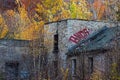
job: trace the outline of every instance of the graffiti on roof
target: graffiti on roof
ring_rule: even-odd
[[[69,41],[76,43],[76,44],[80,41],[84,39],[90,34],[90,30],[86,28],[85,28],[81,30],[71,36],[70,35]]]

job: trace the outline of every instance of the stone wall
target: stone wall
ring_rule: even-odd
[[[25,45],[26,41],[22,41],[12,40],[0,40],[0,60],[1,58],[0,63],[0,73],[5,73],[6,76],[6,65],[5,67],[6,63],[16,63],[14,64],[18,63],[19,64],[18,69],[18,77],[22,78],[22,77],[25,71],[27,75],[29,73],[29,69],[30,59],[28,52],[29,54],[29,49],[27,45]]]
[[[108,22],[92,21],[76,20],[64,20],[56,22],[48,23],[44,26],[45,34],[44,38],[45,42],[45,43],[48,49],[49,57],[49,58],[51,62],[54,58],[53,50],[54,44],[54,36],[56,33],[58,29],[59,40],[58,44],[59,50],[58,55],[61,60],[60,61],[61,64],[60,65],[61,67],[65,67],[66,65],[66,57],[65,53],[67,53],[67,52],[70,47],[75,45],[75,43],[74,43],[69,40],[70,36],[81,30],[85,28],[89,29],[91,32],[91,33],[105,26],[110,27],[116,27],[114,26],[118,25],[113,22]]]
[[[102,53],[102,51],[100,52],[94,51],[96,52],[81,53],[80,53],[77,55],[71,57],[70,55],[67,59],[67,68],[69,68],[69,76],[72,76],[70,77],[74,79],[71,80],[77,80],[81,79],[81,80],[85,79],[89,79],[91,76],[91,74],[95,73],[96,75],[97,77],[97,75],[101,76],[106,73],[109,74],[107,73],[110,67],[111,66],[108,66],[109,61],[107,61],[108,57],[107,55],[106,57],[107,52]],[[76,73],[74,76],[72,73],[72,68],[73,64],[71,63],[73,59],[76,59]],[[90,63],[91,63],[89,58],[93,58],[93,65],[91,68]],[[93,70],[91,73],[91,69],[93,68]],[[102,76],[105,77],[105,76],[106,75]]]

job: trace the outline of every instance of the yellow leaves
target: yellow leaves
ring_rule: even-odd
[[[40,13],[42,13],[44,11],[44,7],[42,5],[38,4],[37,3],[37,8],[35,10]]]
[[[14,16],[15,12],[12,10],[7,10],[6,12],[7,16],[12,17]]]
[[[88,8],[88,4],[87,4],[86,0],[70,0],[70,3],[64,2],[64,0],[45,0],[41,2],[43,3],[38,5],[37,4],[37,8],[36,10],[40,18],[43,18],[40,20],[44,20],[46,22],[51,21],[55,21],[68,18],[74,18],[85,19],[89,19],[91,17],[91,13]]]
[[[19,8],[19,13],[21,14],[19,14],[16,12],[12,10],[7,10],[5,14],[3,14],[4,18],[2,18],[1,14],[0,17],[0,24],[1,22],[0,27],[0,38],[5,37],[7,32],[12,33],[14,34],[13,38],[20,39],[28,40],[26,39],[30,40],[28,39],[34,39],[39,35],[35,35],[39,33],[40,27],[41,26],[38,26],[38,23],[32,22],[30,20],[27,14],[27,11],[22,7],[23,8]],[[41,22],[39,25],[42,25],[42,27],[44,23]]]
[[[120,80],[119,72],[117,70],[118,66],[117,63],[113,62],[115,63],[112,63],[111,68],[111,80]]]
[[[16,38],[25,39],[33,39],[37,37],[36,35],[35,37],[36,33],[38,36],[38,34],[40,30],[44,24],[45,23],[49,21],[49,22],[51,21],[55,21],[63,19],[72,18],[88,19],[91,14],[87,7],[87,4],[85,0],[71,0],[71,3],[67,3],[63,1],[65,0],[42,0],[40,3],[42,4],[37,4],[36,7],[38,7],[34,10],[38,13],[35,15],[34,14],[34,19],[36,20],[34,23],[32,19],[31,21],[28,16],[28,13],[24,7],[19,7],[18,9],[20,14],[19,14],[12,10],[8,10],[7,13],[8,16],[13,17],[8,20],[9,17],[5,18],[6,20],[6,22],[9,30],[11,28],[10,26],[14,27],[10,30],[14,30],[13,29],[15,30],[15,36]],[[26,1],[25,2],[27,6],[29,6],[31,2],[31,0],[28,0]],[[0,18],[0,23],[2,22],[2,18]],[[17,30],[16,30],[13,28],[17,28]],[[27,1],[28,1],[28,5],[27,5]],[[37,21],[41,21],[39,22],[35,22]],[[21,33],[16,33],[19,32]],[[10,23],[7,23],[8,22]]]
[[[28,26],[26,29],[18,34],[15,35],[16,39],[30,40],[31,40],[35,39],[39,37],[41,32],[39,31],[42,31],[44,23],[43,21],[42,21],[38,23],[34,22],[29,25]]]
[[[70,6],[71,18],[76,18],[77,16],[77,5],[75,4],[76,3],[72,1]]]
[[[97,70],[95,70],[91,76],[90,80],[103,80],[104,78],[104,76],[102,76],[102,72],[101,72]]]
[[[0,26],[3,22],[3,19],[1,15],[0,16]]]
[[[68,75],[69,71],[68,67],[65,71],[62,67],[61,70],[61,71],[63,75],[63,80],[68,80]]]
[[[0,13],[0,38],[3,38],[5,36],[8,31],[7,25],[5,25],[3,17],[2,17]]]
[[[27,11],[26,12],[25,8],[21,8],[23,7],[19,8],[19,10],[21,18],[26,19],[28,18]]]
[[[51,21],[55,21],[63,18],[62,14],[66,14],[64,15],[66,19],[67,16],[68,18],[69,12],[66,11],[64,12],[63,13],[64,9],[67,9],[65,10],[69,9],[66,7],[68,7],[66,3],[65,5],[65,2],[62,0],[46,0],[42,1],[42,4],[38,4],[36,10],[40,18],[41,16],[42,20],[46,22]],[[63,8],[64,8],[63,10],[62,8]]]
[[[51,13],[54,14],[56,14],[56,12],[58,9],[58,7],[55,7],[51,9]]]
[[[70,17],[70,11],[68,10],[66,10],[62,8],[61,17],[61,19],[65,19]]]
[[[69,17],[74,18],[85,19],[89,19],[91,15],[91,13],[88,8],[87,3],[85,0],[71,0],[70,7],[71,16]]]
[[[39,20],[48,21],[49,16],[50,14],[50,10],[46,9],[44,9],[46,8],[42,6],[44,5],[38,4],[37,3],[37,8],[35,9],[37,13],[37,15],[39,15],[38,19],[39,17]]]
[[[28,29],[26,29],[18,34],[17,34],[14,36],[18,39],[29,40],[34,39],[33,32],[33,31],[36,26],[34,28],[34,25],[30,25]]]
[[[51,7],[52,3],[51,4],[51,0],[46,0],[42,1],[43,5],[47,8]],[[46,4],[47,4],[47,5],[46,6]]]
[[[0,34],[0,38],[2,38],[7,34],[8,30],[7,26],[5,24],[3,27],[3,31],[2,29],[0,33],[2,34]]]
[[[31,39],[34,39],[38,37],[39,36],[38,34],[40,33],[40,29],[42,29],[42,27],[44,24],[44,22],[40,21],[42,22],[37,22],[29,19],[28,14],[24,7],[19,7],[18,9],[19,13],[13,10],[6,10],[2,16],[0,14],[0,38],[1,38],[7,35],[5,34],[8,32],[9,32],[14,34],[13,38],[20,39],[26,39],[24,40],[29,39],[27,40]]]

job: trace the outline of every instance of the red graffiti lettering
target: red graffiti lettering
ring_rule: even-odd
[[[77,43],[81,40],[85,38],[89,35],[89,29],[83,28],[85,29],[81,30],[80,31],[76,33],[71,36],[70,36],[69,40],[75,43]]]
[[[78,43],[78,39],[74,36],[72,36],[68,39],[71,41],[75,43]]]

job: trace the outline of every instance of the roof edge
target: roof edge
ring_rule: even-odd
[[[0,40],[9,40],[20,41],[31,41],[33,40],[28,40],[16,39],[10,39],[0,38]]]
[[[110,22],[116,23],[114,22],[120,22],[120,21],[112,21],[100,20],[93,20],[81,19],[74,19],[70,18],[68,19],[64,19],[56,21],[53,21],[45,23],[45,25],[58,22],[71,20],[77,20],[81,21],[79,20],[84,21],[88,21],[101,22],[107,22],[105,23]]]

